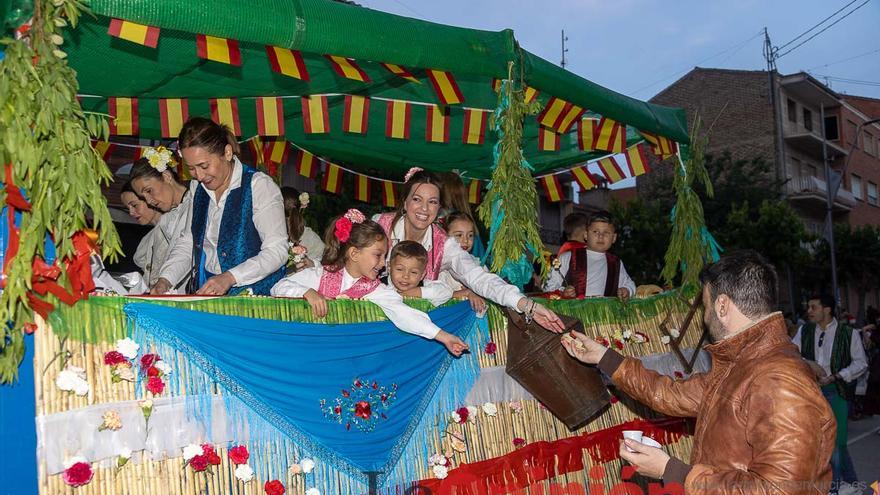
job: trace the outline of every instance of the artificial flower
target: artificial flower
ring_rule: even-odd
[[[561,265],[561,261],[558,257],[554,257],[552,262],[551,264],[552,268],[556,270],[560,269]]]
[[[205,455],[197,455],[189,460],[189,464],[193,469],[193,470],[197,472],[201,472],[206,470],[208,466],[208,461]]]
[[[664,335],[662,336],[661,337],[661,343],[665,345],[667,345],[669,344],[671,340],[669,336],[665,335]]]
[[[285,491],[284,485],[278,480],[273,480],[271,481],[267,481],[264,486],[265,493],[268,495],[284,495]]]
[[[247,447],[242,445],[238,445],[229,449],[228,454],[229,458],[234,464],[238,465],[247,463],[249,457],[249,453]]]
[[[116,350],[123,355],[126,359],[133,359],[137,356],[139,349],[139,345],[129,338],[125,338],[117,341],[116,344]]]
[[[467,406],[468,414],[468,415],[467,419],[473,422],[475,421],[479,410],[476,406]]]
[[[63,481],[70,486],[77,487],[88,484],[92,480],[94,473],[90,464],[87,460],[81,457],[76,457],[65,463],[65,470],[62,476]]]
[[[351,208],[345,213],[344,217],[351,221],[354,224],[359,224],[365,222],[366,218],[362,212],[355,208]]]
[[[469,409],[466,407],[462,407],[457,410],[456,411],[458,418],[459,418],[457,422],[460,424],[466,423],[469,417],[470,413]]]
[[[209,465],[220,465],[222,461],[213,446],[209,444],[202,444],[202,453]]]
[[[626,329],[622,331],[622,337],[624,340],[628,340],[632,338],[633,336],[633,332],[630,330]]]
[[[139,400],[138,404],[141,409],[145,419],[145,421],[149,421],[149,419],[152,413],[153,407],[153,401],[150,399]]]
[[[671,337],[676,339],[680,336],[680,332],[679,329],[675,328],[673,328],[669,330],[669,333]]]
[[[117,455],[116,464],[116,468],[121,468],[127,464],[131,458],[133,453],[131,449],[127,447],[122,448]]]
[[[246,483],[250,481],[254,478],[254,472],[252,468],[247,464],[238,464],[234,471],[234,475],[238,480]]]
[[[313,487],[306,490],[305,495],[320,495],[320,491],[316,488]]]
[[[484,353],[488,355],[492,355],[496,354],[497,350],[497,346],[495,342],[494,342],[489,341],[486,345],[484,349]]]
[[[445,466],[447,463],[447,458],[443,455],[438,453],[434,453],[429,458],[429,463],[431,466],[440,465]]]
[[[60,372],[56,379],[56,384],[60,390],[73,392],[79,396],[84,396],[88,394],[89,390],[89,385],[86,379],[85,370],[76,366],[68,365],[64,370]]]
[[[154,366],[160,359],[159,354],[153,354],[147,353],[149,354],[145,354],[141,357],[140,364],[143,371],[142,372],[146,373],[146,370]]]
[[[458,452],[464,452],[467,450],[467,446],[464,440],[458,436],[452,433],[450,443],[453,451]]]
[[[165,362],[160,360],[160,361],[155,364],[154,367],[160,371],[163,376],[166,375],[170,374],[173,370],[170,365]]]
[[[341,217],[335,222],[334,227],[334,235],[336,239],[343,243],[347,242],[350,236],[351,229],[353,224],[349,219],[345,217]]]
[[[315,462],[309,458],[305,458],[300,461],[300,465],[303,473],[307,474],[312,472],[315,467]]]
[[[492,417],[496,416],[498,411],[497,407],[494,403],[490,402],[486,402],[481,406],[484,413]]]
[[[98,427],[98,431],[109,430],[115,431],[119,430],[122,426],[122,422],[119,413],[115,410],[108,410],[103,413],[102,420],[103,420],[102,424]]]
[[[173,155],[172,152],[163,146],[160,146],[156,148],[147,148],[143,156],[148,160],[149,165],[161,173],[168,169],[169,165],[174,163]]]
[[[523,410],[523,405],[522,401],[512,401],[508,403],[508,404],[511,410],[515,413],[521,413]]]
[[[161,378],[153,376],[149,378],[146,386],[147,390],[154,395],[159,395],[163,392],[165,385]]]
[[[423,168],[417,167],[411,167],[407,172],[404,177],[404,182],[409,182],[413,175],[424,170]]]
[[[190,444],[183,448],[183,457],[185,461],[188,461],[195,457],[195,456],[203,454],[203,449],[200,445],[194,444]]]
[[[121,364],[125,363],[126,365],[128,362],[127,358],[117,351],[109,351],[104,354],[104,364],[112,366]]]
[[[610,399],[610,403],[613,404],[617,403],[619,402],[619,398],[617,396],[613,395],[611,395]]]
[[[292,465],[291,465],[289,470],[292,475],[297,475],[302,474],[302,469],[300,465],[298,464],[294,464]]]
[[[622,341],[618,339],[615,339],[614,341],[614,345],[618,350],[622,350],[624,349],[624,345]]]
[[[525,444],[525,439],[519,437],[515,437],[512,442],[514,446],[514,447],[518,448],[524,446]]]
[[[147,369],[146,374],[149,377],[159,377],[161,374],[160,370],[156,367],[152,366]]]
[[[310,201],[310,197],[308,193],[304,192],[299,195],[298,199],[299,203],[299,209],[303,209],[308,207]]]
[[[456,423],[462,423],[462,421],[461,417],[456,410],[451,413],[451,419]]]
[[[610,347],[610,343],[608,339],[604,337],[600,337],[598,340],[599,343],[606,347]]]
[[[648,337],[645,333],[637,331],[633,333],[633,340],[638,343],[644,343],[649,341]]]
[[[677,379],[682,379],[684,378],[684,374],[680,371],[676,370],[675,372],[674,370],[674,377]]]
[[[448,475],[448,467],[441,465],[433,465],[432,471],[435,477],[439,479],[445,479]]]

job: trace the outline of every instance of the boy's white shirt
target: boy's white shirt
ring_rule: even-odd
[[[587,280],[585,297],[604,296],[607,273],[607,261],[606,254],[587,249]],[[542,288],[546,292],[561,290],[565,287],[565,279],[570,267],[571,251],[567,251],[558,257],[561,267],[553,270]],[[628,289],[631,297],[635,295],[636,285],[629,276],[621,259],[618,287]]]
[[[453,291],[445,282],[438,280],[434,281],[425,279],[426,280],[422,280],[421,295],[422,298],[430,301],[433,306],[437,307],[443,305],[453,297]],[[388,279],[389,284],[393,289],[397,288],[389,274]]]

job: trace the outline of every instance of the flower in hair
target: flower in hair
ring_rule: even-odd
[[[160,146],[156,148],[147,148],[143,155],[148,161],[151,167],[152,167],[161,173],[168,169],[169,165],[175,164],[172,152],[163,146]]]
[[[365,216],[358,210],[353,208],[348,210],[345,214],[336,221],[334,227],[334,235],[340,242],[345,243],[349,239],[351,230],[354,224],[359,224],[365,221]]]
[[[362,212],[356,209],[352,208],[347,211],[344,216],[353,223],[363,223],[366,219]]]
[[[299,195],[298,199],[299,203],[299,207],[300,209],[304,209],[308,207],[310,201],[310,197],[308,193],[304,192]]]
[[[412,177],[415,173],[425,170],[419,167],[413,167],[408,170],[404,177],[404,182],[408,182]]]

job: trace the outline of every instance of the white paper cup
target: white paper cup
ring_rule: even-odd
[[[641,443],[643,435],[643,431],[639,430],[626,430],[622,432],[624,438],[632,440]],[[631,452],[635,452],[635,451],[627,447],[626,446],[627,451]]]

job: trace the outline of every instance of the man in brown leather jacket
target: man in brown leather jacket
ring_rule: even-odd
[[[809,369],[788,337],[782,315],[775,311],[777,278],[773,267],[754,251],[728,255],[705,269],[701,275],[704,319],[714,343],[705,348],[713,356],[710,372],[678,381],[645,369],[638,359],[626,358],[578,332],[563,336],[563,344],[570,354],[585,363],[598,364],[620,390],[661,413],[672,416],[697,418],[690,464],[668,456],[663,450],[628,440],[621,444],[620,455],[644,475],[683,485],[685,494],[770,493],[801,494],[827,494],[831,479],[830,458],[834,447],[835,420]]]

